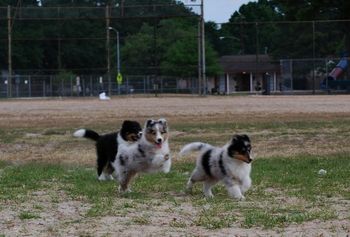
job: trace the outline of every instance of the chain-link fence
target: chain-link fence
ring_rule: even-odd
[[[109,87],[108,78],[105,76],[96,76],[91,75],[85,76],[69,76],[65,78],[51,75],[29,76],[21,76],[17,75],[12,77],[12,97],[52,97],[87,96],[97,96],[103,92],[108,93]],[[198,78],[192,78],[162,77],[144,76],[126,76],[121,84],[119,84],[115,81],[111,82],[111,95],[118,95],[147,94],[151,93],[155,94],[164,93],[188,93],[193,94],[197,93],[198,83]],[[7,76],[0,77],[0,97],[5,98],[9,97],[8,94],[8,85],[9,81]]]
[[[204,93],[212,93],[229,94],[238,92],[259,93],[293,93],[301,91],[307,93],[337,91],[348,92],[350,86],[347,54],[350,47],[350,20],[250,22],[243,18],[238,21],[215,25],[207,24],[205,33],[206,43],[202,43],[201,16],[195,13],[200,12],[200,5],[182,5],[147,4],[138,6],[64,7],[0,7],[0,97],[63,96],[94,96],[103,91],[111,95],[135,93]],[[115,79],[120,70],[123,79],[120,85]],[[205,44],[206,65],[203,65],[203,50]]]

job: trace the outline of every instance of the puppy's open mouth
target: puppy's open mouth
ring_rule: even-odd
[[[162,147],[162,142],[155,142],[156,147],[159,149],[163,148]]]
[[[237,154],[233,156],[233,158],[244,162],[249,164],[250,163],[253,161],[249,156],[239,155],[241,154]]]

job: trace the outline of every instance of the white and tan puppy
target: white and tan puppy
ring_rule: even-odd
[[[224,183],[229,194],[232,198],[241,199],[245,198],[243,194],[250,188],[252,182],[250,177],[252,156],[251,158],[251,143],[249,137],[246,135],[234,135],[230,142],[222,147],[215,147],[209,144],[198,142],[191,143],[184,146],[180,152],[180,157],[192,151],[201,151],[201,153],[197,159],[196,166],[189,179],[187,185],[188,191],[191,191],[194,183],[204,181],[203,190],[206,197],[214,197],[211,190],[212,186],[221,181]]]
[[[118,148],[118,153],[115,160],[112,164],[116,171],[120,187],[120,191],[129,191],[129,184],[132,178],[138,173],[143,173],[160,172],[169,173],[171,166],[171,160],[168,139],[168,125],[166,119],[152,120],[147,120],[144,126],[141,138],[134,144],[127,146],[121,144]]]

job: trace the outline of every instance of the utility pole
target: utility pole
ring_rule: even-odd
[[[110,53],[110,29],[109,31],[110,23],[110,7],[108,4],[106,7],[106,43],[107,59],[106,57],[107,63],[107,68],[108,86],[108,95],[111,96],[112,89],[111,86],[111,70]]]
[[[121,0],[121,7],[120,5],[121,9],[120,7],[121,12],[121,16],[124,17],[125,12],[124,11],[125,0]]]
[[[258,22],[255,22],[256,44],[256,54],[255,71],[255,80],[257,84],[258,74],[258,69],[259,59],[259,55],[260,51],[259,50],[260,46],[259,39],[259,27]],[[263,81],[262,82],[261,84],[263,85]],[[263,80],[265,79],[261,79]],[[267,83],[266,81],[265,83]]]
[[[8,97],[12,97],[12,31],[11,12],[11,6],[8,6],[7,10],[8,24],[8,70],[7,89],[7,95]]]
[[[202,44],[201,37],[201,21],[199,18],[198,23],[198,56],[198,95],[201,95],[201,91],[202,77],[202,56],[201,50],[202,52],[201,42]]]
[[[203,95],[206,95],[207,93],[207,86],[206,69],[205,50],[205,29],[204,10],[204,0],[201,0],[201,44],[202,50],[201,48],[202,54],[201,53],[202,59],[202,68],[202,82],[204,83],[203,88]]]
[[[120,62],[120,42],[119,31],[112,27],[107,28],[114,31],[116,35],[116,59],[117,71],[117,75],[118,90],[118,94],[120,94],[120,84],[122,83],[118,78],[121,77]]]
[[[204,10],[204,0],[201,0],[200,11],[200,15],[198,23],[198,91],[199,95],[205,95],[207,90],[206,72],[205,51],[205,31]]]
[[[312,87],[312,93],[315,94],[315,56],[316,52],[315,51],[315,21],[312,21],[312,30],[313,38],[312,36],[313,42],[313,46],[312,44],[313,52],[313,65],[312,82],[313,86]]]

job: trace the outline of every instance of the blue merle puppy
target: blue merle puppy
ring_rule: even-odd
[[[252,182],[250,177],[252,156],[251,155],[251,141],[247,135],[234,135],[232,139],[224,147],[215,147],[209,144],[198,142],[191,143],[184,146],[180,152],[180,156],[185,155],[192,151],[200,151],[201,153],[197,159],[196,166],[189,179],[187,185],[188,191],[191,191],[194,183],[200,181],[204,182],[203,190],[205,197],[213,197],[211,189],[214,185],[220,181],[222,181],[231,197],[237,199],[243,199],[245,198],[243,194],[251,187]]]
[[[161,172],[168,173],[171,167],[171,161],[168,140],[169,133],[167,121],[162,118],[161,119],[155,120],[151,119],[146,121],[142,133],[141,139],[129,146],[119,145],[118,152],[115,160],[112,164],[116,171],[119,184],[119,190],[122,192],[130,191],[129,184],[132,179],[136,174],[141,173]]]

